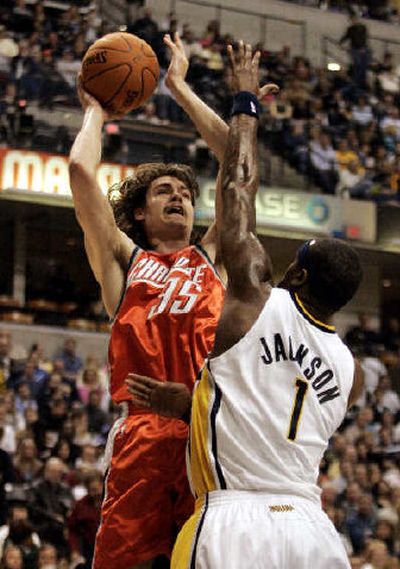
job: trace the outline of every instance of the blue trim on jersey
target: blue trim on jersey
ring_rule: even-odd
[[[212,452],[214,459],[216,471],[220,487],[223,490],[227,488],[225,479],[224,478],[221,466],[218,460],[217,444],[216,425],[216,417],[220,407],[222,396],[222,392],[218,386],[214,381],[215,391],[215,397],[211,412],[210,418],[211,426],[212,448]]]
[[[204,508],[197,530],[192,553],[190,565],[190,569],[196,569],[196,556],[198,543],[200,535],[204,522],[208,507],[208,492],[205,496],[205,499]]]

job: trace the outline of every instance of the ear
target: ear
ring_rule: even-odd
[[[306,269],[302,268],[298,268],[291,278],[291,285],[295,288],[301,288],[308,280],[308,272]]]
[[[135,208],[134,211],[134,218],[136,221],[140,221],[144,220],[144,212],[143,208]]]

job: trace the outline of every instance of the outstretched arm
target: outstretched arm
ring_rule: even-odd
[[[235,61],[231,46],[229,51],[238,87],[238,94],[235,98],[236,101],[242,100],[247,102],[242,109],[239,103],[231,122],[227,147],[222,168],[221,211],[221,256],[228,275],[228,288],[232,296],[240,300],[248,299],[248,294],[260,287],[260,283],[268,282],[271,278],[272,268],[270,260],[256,235],[256,222],[255,199],[259,181],[258,176],[258,152],[257,139],[258,121],[255,98],[258,90],[258,74],[259,52],[252,58],[251,46],[240,42],[239,47],[238,62]]]
[[[211,357],[215,357],[223,353],[238,342],[248,331],[258,316],[262,307],[268,298],[271,290],[272,266],[270,259],[256,235],[256,222],[255,199],[258,186],[258,151],[257,138],[258,120],[257,101],[259,52],[252,58],[251,46],[239,43],[238,61],[234,59],[231,46],[229,52],[237,84],[237,93],[234,98],[233,113],[222,170],[220,243],[221,259],[227,273],[228,281],[224,303],[217,329]]]
[[[165,44],[170,48],[172,57],[166,78],[166,84],[177,102],[189,116],[207,145],[214,154],[220,163],[223,158],[226,146],[229,128],[227,124],[207,105],[195,94],[185,80],[189,64],[183,45],[178,33],[176,33],[173,41],[169,34],[165,35],[164,40]]]
[[[115,313],[122,291],[125,279],[125,273],[134,244],[126,235],[119,230],[116,224],[110,204],[98,185],[96,176],[101,157],[101,147],[102,127],[105,121],[109,118],[98,102],[78,85],[78,91],[84,111],[83,123],[70,151],[69,164],[70,183],[74,202],[76,217],[84,233],[85,246],[89,262],[96,279],[101,286],[102,296],[107,312],[111,316]]]
[[[188,115],[211,151],[215,154],[217,159],[221,164],[227,146],[229,127],[218,115],[195,94],[185,80],[189,65],[189,62],[186,56],[183,44],[178,33],[175,33],[174,40],[167,33],[164,38],[164,43],[170,48],[172,57],[166,78],[166,85],[170,90],[176,101]],[[276,89],[276,85],[271,84],[267,84],[260,88],[257,87],[257,95],[260,100],[266,95]]]

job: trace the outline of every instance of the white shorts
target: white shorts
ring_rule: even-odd
[[[179,534],[174,549],[171,562],[171,569],[350,569],[350,565],[342,542],[333,525],[319,505],[301,498],[252,492],[224,490],[213,492],[198,500],[195,512],[186,523]]]

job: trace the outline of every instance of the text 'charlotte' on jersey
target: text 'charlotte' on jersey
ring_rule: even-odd
[[[174,380],[187,384],[191,390],[196,377],[212,345],[224,295],[224,287],[212,263],[203,249],[198,246],[190,246],[173,253],[161,254],[136,248],[127,275],[125,291],[112,327],[109,355],[111,371],[111,390],[114,401],[130,400],[124,381],[130,371],[161,380]]]

